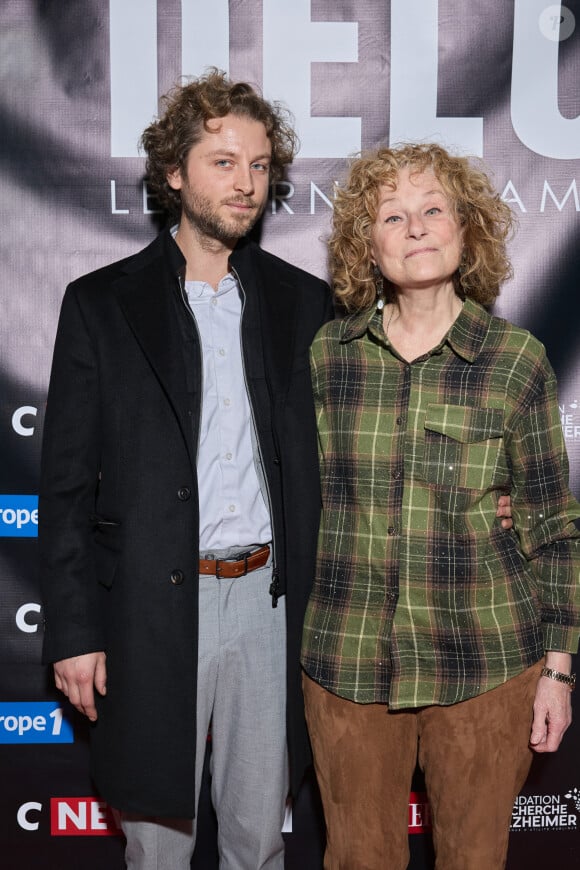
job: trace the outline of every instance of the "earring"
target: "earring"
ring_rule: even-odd
[[[384,308],[385,303],[384,294],[384,289],[383,276],[378,267],[374,264],[373,269],[373,278],[375,283],[376,293],[376,307],[379,312]]]

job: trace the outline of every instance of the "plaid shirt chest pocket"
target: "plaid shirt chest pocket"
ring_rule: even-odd
[[[503,445],[504,413],[503,409],[480,407],[469,407],[447,404],[428,404],[426,411],[425,421],[424,478],[430,484],[447,487],[457,487],[483,491],[495,486],[507,485],[509,481],[509,471]]]

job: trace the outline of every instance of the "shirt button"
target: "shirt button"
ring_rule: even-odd
[[[236,509],[234,504],[230,504],[228,508],[229,512],[235,512],[235,508]]]
[[[398,416],[395,421],[397,425],[401,426],[403,422],[403,418],[402,416]]]
[[[224,348],[220,348],[218,352],[221,357],[224,357],[226,354],[226,352]]]
[[[211,304],[215,306],[216,304],[217,306],[217,298],[213,297],[211,300]]]
[[[225,454],[225,459],[228,460],[228,461],[232,459],[232,454],[233,453],[229,452]]]
[[[396,533],[396,527],[392,526],[389,526],[387,530],[389,535],[395,535]]]
[[[184,580],[184,574],[180,569],[176,569],[171,572],[170,578],[172,585],[179,585],[183,584]]]
[[[223,401],[223,403],[225,407],[229,407],[231,403],[231,401],[229,398],[225,398]]]
[[[394,471],[393,469],[392,475],[393,479],[397,480],[401,478],[402,474],[400,469],[395,469]]]

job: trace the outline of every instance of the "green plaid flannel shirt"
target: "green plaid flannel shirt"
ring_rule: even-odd
[[[574,523],[580,508],[567,486],[568,462],[560,422],[555,378],[542,345],[527,332],[491,315],[469,299],[443,342],[410,364],[398,356],[384,334],[380,315],[372,310],[324,325],[315,340],[311,352],[313,387],[317,411],[322,489],[322,512],[316,573],[306,616],[303,643],[303,666],[310,677],[333,693],[359,703],[384,702],[392,709],[456,703],[496,687],[538,661],[547,649],[576,652],[580,631],[580,535]],[[498,496],[510,492],[515,529],[505,532],[496,516]]]

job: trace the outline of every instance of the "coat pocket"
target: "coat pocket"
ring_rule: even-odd
[[[425,431],[424,476],[427,482],[436,486],[455,487],[484,491],[493,486],[508,485],[509,475],[503,445],[504,413],[502,409],[482,407],[468,407],[446,404],[429,404],[426,411],[424,426]]]
[[[93,555],[97,580],[102,585],[108,588],[112,588],[121,552],[121,536],[122,528],[120,523],[96,516],[91,518],[94,523],[93,542]]]

